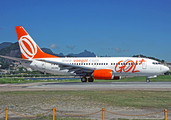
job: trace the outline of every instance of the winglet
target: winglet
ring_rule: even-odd
[[[45,58],[59,58],[59,57],[48,54],[43,52],[34,41],[22,26],[17,26],[15,27],[18,39],[21,52],[23,60],[24,59],[30,59]]]

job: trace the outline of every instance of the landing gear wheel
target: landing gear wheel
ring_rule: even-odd
[[[82,77],[81,80],[81,82],[87,82],[87,78],[86,77]]]
[[[150,79],[147,78],[146,81],[148,84],[150,81]]]
[[[88,77],[88,82],[93,82],[94,80],[91,76],[89,79]]]

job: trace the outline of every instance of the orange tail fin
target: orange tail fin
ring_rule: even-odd
[[[48,54],[43,52],[34,41],[22,26],[17,26],[15,27],[17,35],[19,42],[19,44],[23,60],[24,59],[29,59],[44,58],[59,58],[59,57]]]

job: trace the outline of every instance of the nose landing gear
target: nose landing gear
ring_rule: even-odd
[[[149,83],[150,81],[149,77],[148,79],[147,77],[146,82]]]

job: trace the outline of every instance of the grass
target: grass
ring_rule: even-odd
[[[55,120],[90,120],[92,119],[82,118],[68,117],[56,117]],[[42,116],[44,117],[32,118],[26,118],[20,120],[52,120],[52,117],[46,116]]]
[[[3,98],[0,100],[0,104],[3,104],[12,103],[14,100],[16,104],[20,105],[21,103],[24,104],[28,104],[33,101],[37,101],[39,103],[46,104],[47,100],[49,104],[58,104],[55,102],[67,102],[67,105],[73,104],[74,105],[80,105],[87,106],[91,104],[93,106],[97,106],[101,108],[104,107],[110,107],[108,106],[116,107],[116,106],[120,107],[124,107],[145,108],[153,108],[166,109],[171,107],[171,101],[170,103],[171,97],[171,92],[169,91],[20,91],[16,92],[0,92],[0,98]],[[8,100],[5,98],[6,96],[9,98],[11,97],[13,100]],[[21,99],[17,99],[17,98],[21,98]],[[28,100],[31,99],[32,101]],[[49,97],[52,96],[54,97]]]
[[[132,120],[165,120],[163,119],[131,119]],[[120,118],[117,119],[120,120],[130,120],[130,119]],[[111,120],[112,120],[112,119],[111,118]],[[113,120],[114,120],[114,119],[113,118]]]
[[[6,84],[21,83],[25,83],[40,82],[80,82],[82,81],[78,79],[72,80],[67,79],[63,80],[26,80],[23,78],[0,78],[0,84]],[[123,78],[120,80],[94,80],[94,82],[144,82],[146,81],[146,77],[132,77],[128,78]],[[153,82],[171,82],[171,75],[163,75],[159,76],[155,78],[151,78],[150,81]]]
[[[45,116],[33,118],[10,118],[10,120],[52,120],[52,118],[49,114],[49,116]],[[55,117],[55,120],[91,120],[93,119],[83,118],[69,117]],[[163,119],[132,119],[122,118],[118,118],[118,120],[165,120]],[[116,118],[111,118],[113,119],[109,119],[112,120],[116,120]],[[5,120],[3,119],[5,118],[1,119],[0,120]],[[93,120],[95,120],[94,118]]]
[[[56,117],[55,120],[91,120],[93,119],[82,118],[68,117]],[[36,118],[17,118],[17,119],[18,120],[52,120],[52,117],[46,116],[42,117]],[[118,118],[118,120],[165,120],[163,119],[130,119],[122,118]],[[113,119],[109,119],[112,120],[117,120],[115,118],[111,118]],[[11,120],[16,120],[16,119],[10,119]],[[5,119],[0,119],[0,120],[4,120]]]
[[[171,101],[170,103],[171,96],[171,92],[169,91],[18,91],[14,92],[0,92],[0,105],[7,106],[11,106],[14,108],[21,109],[26,106],[26,108],[35,106],[35,109],[31,111],[37,111],[37,109],[42,109],[40,105],[56,106],[55,109],[60,110],[56,105],[59,105],[60,108],[63,103],[66,107],[71,106],[74,108],[74,106],[90,106],[90,108],[95,107],[103,108],[112,107],[123,107],[132,108],[153,109],[166,109],[171,108]],[[26,118],[16,119],[19,120],[51,120],[53,116],[42,116],[44,117],[30,118]],[[56,120],[92,120],[87,118],[67,117],[57,117]],[[118,119],[121,120],[130,120],[128,119]],[[26,111],[22,111],[23,115]],[[163,120],[161,119],[155,119],[158,120]],[[132,119],[134,120],[138,120],[138,119]],[[144,119],[140,119],[139,120],[143,120]]]
[[[52,120],[52,117],[50,116],[41,116],[43,117],[29,118],[13,118],[15,119],[10,118],[10,120]],[[55,120],[90,120],[92,119],[83,118],[69,117],[56,117]],[[0,120],[5,120],[3,119],[5,118],[1,119]]]
[[[144,108],[170,108],[171,106],[170,100],[171,98],[171,92],[167,92],[143,91],[89,91],[91,92],[87,91],[86,92],[82,93],[84,92],[77,93],[76,96],[85,96],[86,100],[96,101],[97,102],[104,103],[105,106],[112,106],[127,107]]]
[[[68,81],[72,82],[71,81],[75,82],[77,80],[57,80],[59,81],[55,80],[26,80],[23,78],[0,78],[0,84],[8,84],[21,83],[27,83],[40,82],[70,82]]]

